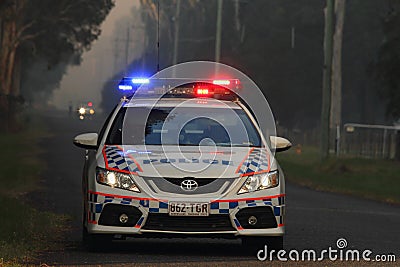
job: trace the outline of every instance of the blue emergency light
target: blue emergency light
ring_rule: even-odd
[[[150,80],[146,78],[138,78],[126,77],[122,79],[118,85],[118,89],[122,91],[131,91],[133,92],[137,90],[141,85],[148,84],[150,83]]]
[[[131,80],[133,84],[147,84],[151,81],[149,79],[145,78],[132,78],[132,80]]]
[[[133,89],[134,88],[130,85],[126,85],[120,84],[118,87],[119,90],[125,91],[129,91]]]

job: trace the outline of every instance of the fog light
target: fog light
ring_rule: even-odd
[[[119,217],[119,221],[123,224],[127,223],[128,221],[128,216],[125,214],[121,214]]]
[[[248,222],[249,224],[254,226],[254,224],[255,226],[257,222],[257,218],[255,216],[251,216],[248,218]]]

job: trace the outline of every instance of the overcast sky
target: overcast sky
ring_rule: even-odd
[[[83,54],[83,63],[79,66],[69,67],[66,74],[63,78],[60,84],[60,88],[53,93],[53,104],[62,109],[67,109],[69,101],[72,101],[74,108],[81,103],[92,101],[96,107],[101,100],[101,92],[104,81],[108,79],[112,75],[115,68],[121,68],[115,60],[115,37],[113,34],[116,22],[121,21],[121,18],[128,17],[131,13],[132,6],[139,6],[139,0],[116,0],[115,5],[102,25],[102,33],[98,40],[94,42],[90,51]]]

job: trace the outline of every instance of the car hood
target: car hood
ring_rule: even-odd
[[[180,178],[185,177],[208,178],[231,178],[268,172],[275,163],[271,159],[271,155],[268,149],[262,148],[240,147],[220,147],[176,146],[131,146],[127,145],[121,146],[111,145],[103,146],[102,153],[105,169],[133,174],[144,177],[163,177]]]

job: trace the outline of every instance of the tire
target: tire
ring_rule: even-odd
[[[260,237],[245,236],[247,237],[242,237],[242,244],[248,252],[255,253],[259,250],[264,248],[265,244],[266,245],[268,246],[268,250],[273,250],[278,251],[283,249],[283,236]]]
[[[105,251],[108,249],[112,242],[112,235],[102,234],[90,234],[87,229],[86,225],[87,221],[87,216],[85,216],[86,212],[83,208],[82,230],[82,239],[83,247],[87,250],[91,252]]]
[[[112,235],[102,234],[92,234],[88,233],[87,229],[84,225],[82,233],[82,239],[83,245],[85,249],[91,252],[96,252],[107,251],[111,245],[112,241]]]

